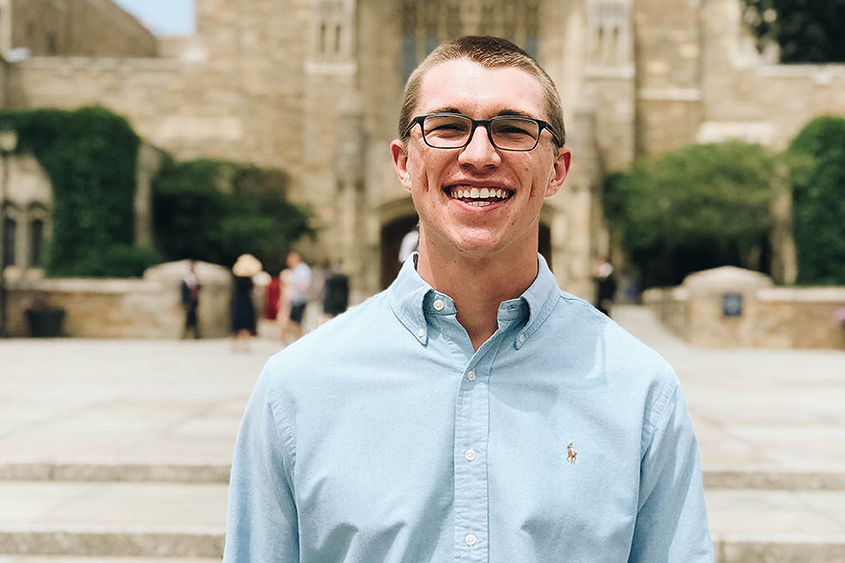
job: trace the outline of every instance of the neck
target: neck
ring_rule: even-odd
[[[487,256],[479,257],[468,256],[451,248],[448,252],[427,241],[421,232],[417,273],[436,290],[449,296],[454,300],[457,311],[457,319],[467,332],[474,348],[478,349],[498,328],[497,313],[501,302],[519,297],[534,281],[538,273],[536,242],[530,252],[522,250],[518,252],[503,250]]]

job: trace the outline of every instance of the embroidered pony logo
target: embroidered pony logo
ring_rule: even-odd
[[[576,462],[577,457],[577,453],[573,448],[573,442],[569,442],[567,446],[567,450],[568,454],[567,459],[570,464],[575,464]]]

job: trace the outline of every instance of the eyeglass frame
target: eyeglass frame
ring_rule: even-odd
[[[476,120],[460,113],[446,112],[437,112],[430,114],[421,115],[413,118],[405,130],[405,136],[409,136],[411,130],[415,125],[419,124],[422,138],[425,144],[431,148],[443,150],[453,150],[466,148],[472,140],[478,125],[484,125],[490,143],[495,149],[511,152],[530,152],[536,148],[543,130],[548,130],[552,136],[554,143],[561,149],[564,145],[559,136],[548,122],[527,116],[516,114],[498,115],[486,120]],[[463,145],[452,147],[438,147],[428,143],[423,125],[425,118],[447,116],[464,118],[471,122],[471,128],[467,140]],[[538,134],[533,147],[526,149],[511,149],[499,147],[493,139],[490,123],[500,119],[516,119],[535,122],[538,126]]]

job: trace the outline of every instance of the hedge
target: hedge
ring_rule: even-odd
[[[793,228],[797,255],[799,284],[845,284],[845,119],[836,117],[822,117],[809,122],[791,143],[787,151],[792,164],[793,202]]]

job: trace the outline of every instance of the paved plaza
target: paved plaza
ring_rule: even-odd
[[[101,558],[67,560],[104,562],[107,555],[161,557],[155,561],[217,561],[222,547],[228,466],[242,410],[263,364],[280,346],[270,338],[255,340],[249,353],[233,353],[229,341],[0,340],[0,555],[0,563],[60,561],[44,555],[74,554]],[[720,561],[746,563],[757,561],[845,561],[845,351],[716,350],[690,347],[667,333],[644,308],[620,306],[614,313],[620,323],[671,361],[680,378],[693,416],[702,456],[711,526]]]

